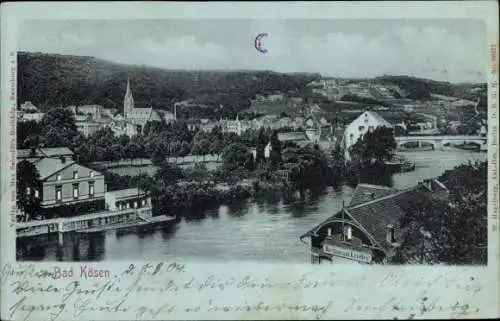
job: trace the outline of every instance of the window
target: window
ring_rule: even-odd
[[[389,243],[393,243],[395,242],[394,227],[393,225],[388,225],[387,228],[387,242]]]
[[[329,228],[327,230],[327,236],[331,236],[332,234],[332,230],[333,229]]]
[[[73,184],[73,198],[76,199],[79,197],[79,185],[77,184]]]
[[[122,211],[123,206],[122,202],[121,204],[120,202],[118,207],[120,211],[121,209]]]
[[[142,200],[141,204],[143,205],[141,206],[145,206],[146,204],[146,200]]]
[[[369,126],[368,129],[370,132],[373,132],[374,128],[374,126]]]
[[[352,239],[352,227],[350,225],[346,225],[348,226],[345,226],[344,231],[344,236],[346,241],[351,241]]]
[[[62,186],[56,186],[55,188],[56,196],[56,200],[57,202],[61,202],[62,200]]]
[[[39,191],[37,190],[34,191],[34,196],[35,198],[39,198]]]
[[[360,132],[364,131],[365,127],[366,126],[359,126],[358,129]]]
[[[94,177],[94,173],[95,172],[91,171],[90,170],[89,175],[92,179]]]
[[[365,118],[364,121],[365,124],[369,123],[368,122],[368,118]],[[365,114],[365,116],[366,116],[366,115]]]
[[[137,208],[138,207],[138,203],[136,200],[134,203],[134,208]]]
[[[126,204],[126,208],[129,209],[130,208],[130,204],[128,201]]]
[[[57,174],[56,179],[58,181],[60,181],[62,179],[62,175],[61,174]]]
[[[88,183],[89,185],[89,197],[93,197],[94,195],[94,182],[90,182]]]
[[[31,194],[31,190],[30,187],[26,187],[26,194],[29,195]]]
[[[73,171],[73,179],[78,179],[78,171]]]

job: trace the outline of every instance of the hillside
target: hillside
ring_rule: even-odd
[[[214,107],[227,106],[228,116],[249,106],[251,100],[255,95],[276,92],[301,91],[307,83],[320,77],[316,74],[283,74],[267,71],[200,71],[168,70],[150,67],[119,64],[92,57],[37,53],[18,52],[18,102],[30,101],[44,111],[59,106],[97,104],[112,108],[122,108],[127,78],[130,80],[137,107],[151,106],[162,109],[171,110],[174,101],[193,98],[198,102]]]
[[[479,96],[480,102],[478,107],[481,109],[486,109],[487,95],[487,87],[486,83],[478,84],[456,84],[445,82],[407,76],[395,76],[385,75],[387,76],[376,77],[374,80],[379,83],[396,85],[408,93],[408,98],[418,100],[426,100],[431,99],[430,93],[432,93],[471,100],[476,100]],[[479,92],[472,92],[477,88]]]

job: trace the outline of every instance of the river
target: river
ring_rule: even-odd
[[[335,189],[329,188],[320,195],[314,195],[303,200],[285,202],[281,199],[248,200],[241,203],[221,206],[217,209],[206,211],[204,218],[196,220],[183,220],[174,226],[147,232],[125,234],[117,231],[111,231],[90,235],[65,233],[63,245],[59,244],[57,235],[20,239],[17,243],[17,260],[30,261],[118,261],[141,260],[169,260],[181,258],[185,261],[210,260],[250,260],[262,262],[281,262],[306,263],[310,261],[309,247],[299,241],[299,236],[340,209],[343,201],[348,205],[354,189],[346,184]],[[391,185],[395,188],[401,189],[413,186],[420,180],[439,176],[446,170],[471,160],[485,161],[488,154],[455,150],[446,151],[406,152],[399,154],[416,163],[415,171],[397,174],[379,184]]]

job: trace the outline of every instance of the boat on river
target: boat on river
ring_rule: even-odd
[[[396,157],[392,159],[392,160],[384,162],[385,166],[389,169],[389,171],[394,173],[399,172],[399,173],[408,172],[415,170],[415,163],[410,162],[407,160],[401,157]]]

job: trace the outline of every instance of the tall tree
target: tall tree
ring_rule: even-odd
[[[432,263],[457,264],[487,264],[487,162],[482,163],[468,164],[461,165],[450,171],[445,172],[438,179],[446,185],[449,190],[448,200],[432,199],[422,202],[411,204],[409,212],[401,219],[402,234],[401,245],[397,250],[394,263]]]
[[[46,113],[41,120],[41,130],[42,140],[45,147],[52,147],[71,146],[72,138],[77,134],[77,130],[74,117],[71,111],[63,108],[55,108]]]
[[[387,160],[391,160],[394,156],[396,145],[392,129],[384,126],[377,127],[372,131],[365,133],[350,149],[351,158],[363,163],[375,161],[382,163]]]
[[[35,216],[40,213],[40,198],[41,186],[40,175],[34,164],[25,160],[23,160],[17,163],[16,170],[17,187],[16,202],[18,208],[21,212],[21,216],[23,220],[27,220],[31,217]]]
[[[280,165],[282,161],[282,157],[281,153],[282,149],[281,143],[278,138],[278,133],[277,131],[273,131],[270,138],[271,148],[270,158],[271,162],[273,168],[276,168]]]
[[[223,160],[227,169],[231,170],[240,167],[244,167],[250,169],[253,165],[253,161],[251,162],[253,156],[246,146],[240,143],[233,143],[224,148],[222,155]]]

